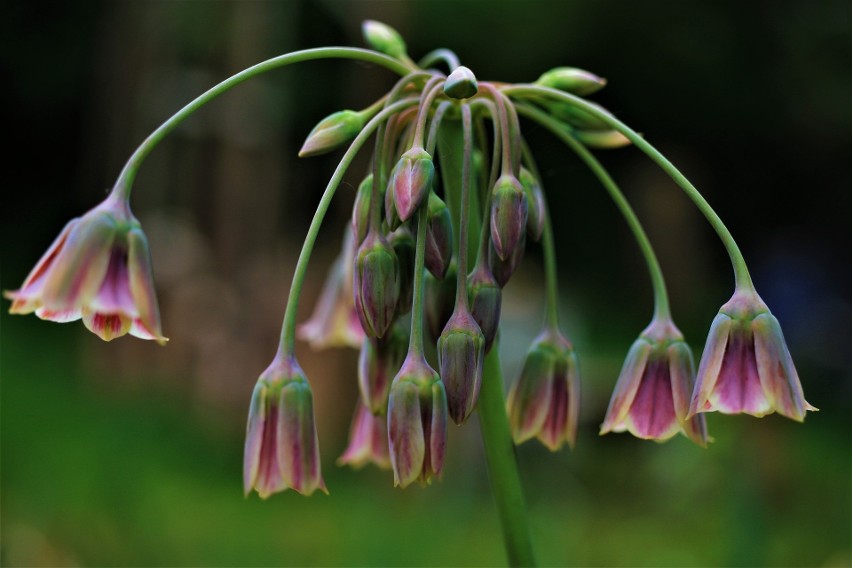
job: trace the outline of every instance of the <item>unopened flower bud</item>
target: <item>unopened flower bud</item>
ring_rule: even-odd
[[[396,58],[400,58],[406,56],[406,45],[400,34],[393,28],[383,23],[373,20],[365,20],[362,25],[362,31],[366,44],[377,51]]]
[[[543,233],[546,214],[544,193],[538,179],[527,169],[521,166],[519,179],[524,189],[528,205],[527,236],[532,240],[536,242],[540,240]]]
[[[597,131],[604,130],[611,130],[611,126],[602,119],[584,109],[572,104],[559,102],[547,103],[547,108],[554,117],[576,129]],[[593,103],[587,103],[604,114],[612,116],[606,109]]]
[[[579,380],[576,356],[569,341],[558,332],[547,330],[536,340],[528,351],[520,378],[511,388],[507,401],[510,425],[515,443],[519,444],[535,436],[552,451],[557,451],[566,441],[570,447],[574,445],[579,414]]]
[[[383,193],[384,198],[385,220],[389,230],[393,231],[397,229],[403,224],[398,214],[394,200],[394,193],[392,189],[392,185],[388,185]]]
[[[453,246],[453,230],[450,212],[444,201],[434,193],[430,193],[428,203],[428,224],[426,236],[425,263],[426,268],[438,279],[443,279],[451,263]]]
[[[272,364],[261,374],[252,396],[247,428],[244,465],[244,487],[246,495],[254,488],[263,499],[274,493],[291,488],[305,495],[310,495],[316,489],[328,493],[320,471],[319,449],[313,411],[313,400],[310,387],[304,374],[295,359],[277,356]]]
[[[585,96],[593,93],[603,88],[606,84],[606,80],[590,72],[578,68],[568,67],[558,67],[544,73],[540,77],[534,84],[557,89],[572,93],[581,96]]]
[[[454,310],[456,287],[457,268],[455,262],[452,262],[443,280],[438,279],[427,271],[424,277],[424,313],[426,324],[426,328],[432,341],[437,340]]]
[[[392,191],[396,212],[403,223],[410,218],[427,196],[432,188],[435,170],[431,155],[421,147],[413,147],[401,156],[392,173],[388,191]]]
[[[501,288],[487,265],[483,263],[478,265],[468,279],[468,291],[470,310],[474,319],[480,327],[485,339],[485,354],[489,352],[492,347],[498,331],[500,319],[502,294]]]
[[[511,175],[503,175],[497,181],[492,191],[491,204],[491,235],[494,248],[500,258],[506,261],[519,244],[522,236],[526,230],[528,215],[528,206],[523,187],[517,178]]]
[[[355,237],[355,242],[360,245],[366,236],[369,229],[373,188],[373,175],[368,175],[361,183],[358,187],[352,213],[352,224]]]
[[[400,324],[392,326],[384,338],[369,338],[364,341],[361,348],[358,365],[358,378],[361,397],[364,404],[375,414],[385,414],[387,408],[388,394],[391,382],[393,378],[399,370],[407,352],[408,334],[405,327]]]
[[[598,149],[611,149],[623,147],[631,144],[631,141],[618,131],[614,130],[575,130],[572,134],[575,138],[588,147]]]
[[[488,263],[495,280],[501,288],[505,287],[508,282],[519,266],[523,259],[525,251],[525,242],[526,236],[522,235],[520,241],[512,250],[511,254],[505,260],[500,258],[497,254],[493,246],[489,246],[488,255]]]
[[[397,302],[396,315],[405,315],[411,311],[413,299],[413,285],[416,243],[413,236],[407,226],[401,226],[388,235],[388,240],[397,256],[399,263],[399,283],[400,290]]]
[[[485,352],[485,339],[480,328],[466,307],[457,305],[456,310],[444,329],[437,343],[437,348],[441,377],[446,388],[449,415],[456,424],[462,425],[472,412],[478,400],[482,377],[482,369]]]
[[[601,427],[601,433],[628,431],[639,438],[664,441],[680,432],[700,446],[706,446],[708,439],[705,422],[702,416],[687,417],[689,406],[689,399],[694,383],[694,367],[691,351],[680,332],[669,319],[655,319],[632,345],[620,373],[604,422]]]
[[[760,417],[775,412],[799,422],[803,421],[807,411],[817,410],[805,400],[801,384],[778,321],[754,290],[737,290],[731,299],[722,306],[711,327],[699,367],[689,410],[690,415],[701,412],[717,411],[728,414],[745,413]]]
[[[371,230],[358,250],[355,261],[354,286],[355,308],[365,332],[371,337],[382,337],[392,322],[399,294],[399,264],[396,254],[385,238],[376,231]]]
[[[360,112],[349,110],[342,110],[334,113],[321,120],[313,129],[308,136],[299,152],[299,157],[310,157],[327,153],[354,139],[365,125],[365,115]]]
[[[388,409],[389,448],[396,486],[406,487],[417,479],[422,483],[430,483],[432,478],[440,475],[443,465],[447,431],[447,401],[443,385],[439,376],[428,364],[422,356],[410,353],[392,384]]]
[[[470,69],[464,66],[460,66],[453,70],[448,77],[444,85],[444,93],[449,97],[455,99],[462,99],[469,98],[477,94],[478,90],[478,83],[476,77]]]
[[[373,463],[381,469],[390,469],[390,461],[387,434],[387,421],[385,416],[376,416],[359,400],[356,405],[356,409],[350,429],[349,438],[349,443],[345,451],[337,461],[338,465],[349,465],[357,469],[369,463]]]

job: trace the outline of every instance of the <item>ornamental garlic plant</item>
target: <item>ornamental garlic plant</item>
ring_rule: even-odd
[[[293,63],[337,57],[380,66],[399,76],[385,95],[364,109],[331,112],[308,135],[298,155],[309,157],[345,149],[317,206],[295,269],[273,362],[260,376],[249,409],[244,464],[244,490],[265,497],[290,489],[306,495],[327,489],[322,475],[310,380],[295,358],[297,307],[311,254],[325,215],[356,155],[372,140],[369,171],[354,172],[361,181],[340,254],[333,265],[313,316],[298,328],[298,336],[315,347],[350,346],[361,350],[357,372],[359,391],[349,444],[338,463],[359,467],[370,463],[393,470],[393,484],[430,483],[442,475],[449,419],[461,426],[477,414],[510,564],[531,566],[534,560],[513,444],[536,438],[552,451],[575,445],[581,396],[581,354],[576,352],[560,322],[553,212],[548,207],[544,180],[522,130],[529,123],[550,132],[592,171],[626,220],[646,264],[653,288],[653,318],[629,351],[600,433],[627,431],[640,438],[662,442],[680,433],[702,447],[710,441],[703,412],[763,414],[776,412],[800,422],[810,410],[778,322],[757,294],[743,256],[729,231],[698,190],[656,148],[604,108],[585,99],[607,85],[603,78],[579,68],[558,67],[525,84],[482,81],[448,49],[437,49],[415,62],[400,35],[388,26],[370,20],[363,29],[368,49],[329,46],[281,55],[242,70],[196,98],[157,128],[131,156],[105,202],[67,226],[17,291],[6,292],[13,313],[34,313],[43,319],[69,321],[82,318],[88,328],[107,341],[126,333],[163,342],[146,236],[128,207],[133,181],[144,159],[176,126],[214,98],[246,80]],[[662,168],[695,204],[719,236],[733,264],[735,294],[714,320],[696,379],[691,350],[674,323],[662,270],[646,233],[623,193],[591,151],[633,145]],[[527,244],[541,243],[544,261],[545,323],[506,402],[499,355],[502,291],[522,264]],[[431,361],[427,341],[435,343],[436,358]]]

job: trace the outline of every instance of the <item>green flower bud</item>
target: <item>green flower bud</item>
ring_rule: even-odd
[[[554,88],[582,96],[591,94],[603,88],[606,84],[606,80],[590,72],[581,69],[570,67],[558,67],[544,73],[540,77],[534,84],[546,87]]]
[[[485,351],[485,339],[480,328],[466,307],[457,305],[456,310],[444,329],[437,343],[437,349],[441,376],[446,389],[449,413],[454,422],[460,425],[465,422],[475,407],[478,400],[482,377],[482,370]]]
[[[399,294],[399,264],[396,254],[385,238],[376,231],[371,230],[358,250],[355,261],[354,287],[355,309],[364,330],[368,336],[383,337],[392,322]]]
[[[352,214],[352,225],[356,241],[359,245],[366,236],[369,229],[373,188],[373,177],[371,173],[364,179],[359,186],[357,191]]]
[[[543,191],[539,182],[532,173],[527,169],[521,166],[519,178],[525,193],[528,204],[527,236],[533,241],[538,242],[541,238],[543,232],[546,213],[545,208],[545,200]]]
[[[478,90],[478,83],[476,77],[470,69],[464,66],[459,66],[448,76],[444,85],[444,93],[449,97],[455,99],[464,99],[469,98],[477,94]]]
[[[314,128],[308,136],[299,152],[299,157],[307,157],[325,154],[354,139],[365,125],[365,116],[360,112],[349,110],[343,110],[332,114],[321,120]]]
[[[406,56],[406,45],[400,34],[393,28],[383,23],[373,20],[365,20],[362,25],[362,31],[366,44],[375,50],[395,58],[401,58]]]
[[[436,278],[443,279],[449,267],[452,258],[453,244],[453,230],[450,212],[444,201],[433,192],[429,194],[428,207],[428,224],[426,236],[425,266]]]
[[[608,130],[612,128],[603,120],[585,110],[574,105],[561,103],[556,102],[547,106],[551,114],[558,119],[576,128],[584,130]],[[598,105],[593,105],[599,110],[609,115],[610,113]]]
[[[483,333],[485,340],[485,354],[489,352],[496,338],[499,326],[502,294],[501,287],[495,279],[487,263],[479,263],[474,271],[468,278],[468,294],[471,314]]]
[[[435,170],[431,155],[421,147],[414,147],[403,154],[392,172],[388,191],[392,192],[396,212],[403,223],[408,220],[414,213],[432,189]]]
[[[387,237],[399,261],[400,291],[397,303],[396,314],[401,315],[408,314],[412,307],[416,242],[407,226],[400,226]]]
[[[528,218],[528,206],[522,185],[513,175],[503,175],[497,181],[492,191],[491,208],[491,237],[494,248],[499,257],[504,260],[508,259],[516,247],[520,245],[521,238],[525,231]]]

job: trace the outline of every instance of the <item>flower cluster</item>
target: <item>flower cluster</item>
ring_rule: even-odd
[[[355,50],[345,56],[383,63],[403,75],[383,98],[365,109],[339,111],[320,121],[306,139],[299,156],[315,156],[349,145],[320,203],[294,276],[278,353],[255,387],[248,418],[243,487],[264,497],[289,488],[306,495],[326,490],[321,471],[311,388],[294,355],[295,309],[312,245],[331,197],[354,156],[373,133],[376,147],[356,194],[351,220],[313,316],[299,328],[299,335],[316,347],[347,345],[361,349],[357,373],[359,390],[349,444],[338,462],[359,467],[367,463],[393,468],[394,484],[428,483],[442,473],[449,419],[462,426],[477,409],[480,393],[490,388],[503,396],[500,376],[483,372],[497,352],[503,289],[519,267],[528,243],[542,243],[545,261],[545,324],[528,352],[519,379],[511,386],[504,416],[516,444],[536,437],[552,451],[575,443],[581,405],[577,354],[558,323],[558,294],[555,244],[543,181],[521,130],[521,116],[555,133],[594,171],[626,217],[642,249],[654,284],[655,317],[628,352],[600,433],[628,431],[639,438],[664,441],[680,433],[702,447],[709,441],[703,413],[714,411],[760,415],[776,412],[800,422],[812,407],[807,403],[777,320],[754,290],[743,261],[727,230],[692,185],[682,184],[723,238],[735,267],[738,288],[713,322],[696,378],[691,350],[672,320],[662,274],[647,237],[623,195],[589,150],[634,144],[666,168],[674,168],[647,143],[602,107],[584,99],[606,85],[600,76],[566,66],[547,72],[529,86],[480,81],[447,50],[435,50],[417,64],[408,57],[403,40],[393,29],[377,22],[366,22],[363,33],[373,51]],[[107,341],[126,333],[163,342],[147,242],[128,205],[129,183],[141,158],[133,159],[108,200],[66,227],[17,292],[8,292],[13,314],[34,312],[43,319],[66,321],[82,318],[86,327]],[[261,73],[259,65],[243,73]]]

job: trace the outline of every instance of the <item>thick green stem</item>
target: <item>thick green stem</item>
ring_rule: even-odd
[[[516,456],[505,408],[502,371],[499,359],[499,339],[485,358],[482,383],[477,409],[479,413],[482,436],[485,449],[490,480],[499,515],[510,566],[534,566],[535,561]]]
[[[627,222],[643,254],[652,282],[655,306],[654,317],[659,318],[670,319],[670,308],[666,285],[660,265],[649,239],[634,211],[621,190],[603,166],[585,146],[573,137],[568,127],[538,109],[525,105],[517,105],[518,112],[534,120],[549,130],[573,150],[595,175],[607,191],[617,206]]]
[[[390,105],[368,122],[349,147],[334,172],[317,206],[296,265],[285,312],[281,333],[279,350],[288,355],[293,353],[295,345],[295,332],[298,301],[312,250],[324,217],[344,174],[362,146],[382,122],[395,113],[417,104],[417,99],[408,99]]]
[[[235,86],[253,77],[289,64],[319,59],[338,58],[360,60],[381,65],[401,75],[405,75],[413,70],[398,60],[377,52],[363,49],[343,47],[328,47],[298,51],[275,57],[243,70],[216,85],[190,102],[166,121],[147,137],[131,156],[120,174],[113,189],[113,194],[128,200],[134,179],[142,162],[158,143],[194,112],[221,94]]]
[[[750,290],[754,289],[744,258],[732,235],[718,215],[702,195],[672,163],[641,136],[615,117],[580,97],[551,88],[529,85],[519,85],[502,88],[503,92],[511,97],[550,97],[575,106],[591,114],[622,134],[661,167],[681,188],[693,201],[720,237],[727,251],[733,266],[737,288]]]
[[[428,220],[428,204],[424,203],[420,207],[417,219],[417,228],[414,273],[414,282],[409,352],[424,355],[423,326],[424,275],[425,259],[426,231]]]

